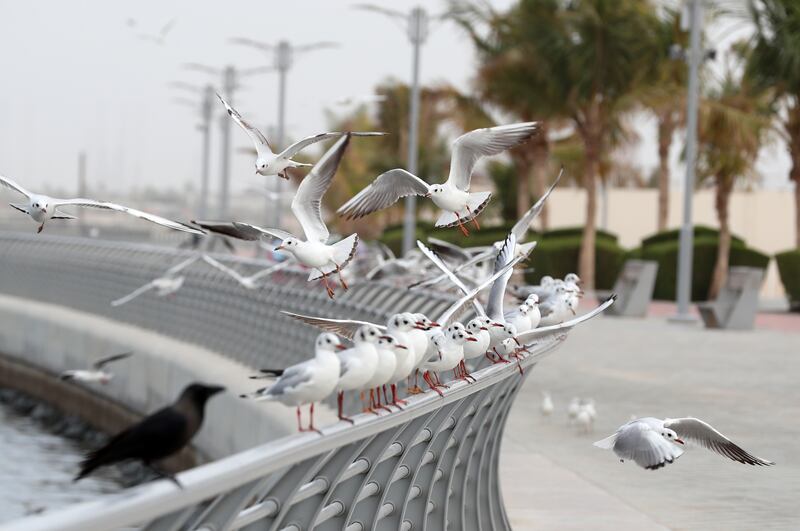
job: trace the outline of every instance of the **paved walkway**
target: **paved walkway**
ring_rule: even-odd
[[[685,530],[800,530],[800,342],[800,333],[763,330],[748,332],[707,331],[698,326],[670,324],[658,316],[644,320],[602,317],[573,332],[562,348],[534,368],[510,415],[501,461],[503,490],[513,527],[519,530],[579,529],[620,530],[678,529]],[[664,417],[697,416],[708,421],[752,453],[778,462],[774,468],[756,468],[740,465],[703,449],[691,449],[676,463],[658,471],[645,471],[630,463],[621,464],[610,452],[593,447],[591,443],[613,432],[632,415]],[[567,422],[566,407],[572,396],[595,398],[599,415],[592,435],[580,435]],[[542,389],[551,391],[557,409],[550,419],[539,413]]]

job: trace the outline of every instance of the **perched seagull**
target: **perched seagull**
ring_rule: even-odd
[[[397,398],[397,384],[410,376],[416,365],[413,351],[413,347],[408,346],[398,343],[394,336],[390,335],[389,345],[394,353],[396,362],[394,371],[389,380],[392,393],[392,399],[391,404],[399,408],[405,401]]]
[[[240,395],[244,398],[254,398],[258,401],[278,401],[285,405],[296,407],[298,431],[307,431],[302,427],[300,406],[309,404],[309,431],[318,431],[314,426],[314,403],[322,400],[335,391],[339,379],[340,361],[335,351],[345,349],[337,336],[329,333],[323,333],[318,336],[315,343],[315,357],[282,370],[261,370],[265,374],[278,377],[274,384],[247,395]]]
[[[328,244],[330,233],[322,218],[321,211],[321,201],[329,187],[349,142],[350,134],[346,134],[329,149],[300,184],[291,206],[292,211],[302,227],[306,237],[304,241],[283,230],[275,228],[263,228],[240,222],[215,222],[199,221],[195,223],[211,231],[240,239],[254,241],[264,236],[280,239],[282,243],[274,250],[283,250],[294,256],[301,264],[313,269],[307,280],[322,279],[329,297],[334,298],[334,291],[328,281],[328,275],[336,272],[344,289],[348,288],[341,275],[341,271],[353,258],[358,242],[358,234],[353,234],[333,244]]]
[[[247,289],[252,290],[262,287],[264,285],[259,280],[287,267],[292,263],[289,261],[285,261],[266,268],[250,276],[245,277],[236,271],[220,262],[208,255],[203,255],[203,260],[213,267],[228,275],[238,282],[239,284]]]
[[[113,379],[114,375],[112,372],[103,370],[105,366],[116,361],[124,359],[132,355],[132,351],[119,354],[116,354],[99,359],[92,364],[90,370],[69,370],[65,371],[60,374],[60,379],[65,380],[72,380],[93,383],[107,384]]]
[[[388,207],[404,197],[415,195],[431,198],[438,207],[445,211],[436,222],[437,227],[458,226],[465,235],[469,234],[464,224],[471,221],[479,228],[476,218],[488,204],[492,192],[481,192],[473,193],[469,192],[472,173],[475,165],[481,157],[495,155],[526,141],[540,128],[538,122],[527,122],[474,130],[459,137],[453,145],[449,177],[445,183],[430,185],[418,177],[402,169],[393,169],[380,175],[367,187],[342,206],[337,213],[349,219],[359,218]]]
[[[530,322],[529,330],[536,329],[539,325],[541,321],[541,312],[539,306],[539,296],[535,294],[531,294],[526,298],[525,303],[529,309],[527,313],[527,316]]]
[[[438,373],[449,370],[455,370],[464,359],[464,346],[466,342],[477,342],[477,339],[464,329],[462,324],[460,328],[452,326],[432,338],[432,342],[436,351],[435,355],[424,361],[419,367],[423,372],[423,378],[431,389],[443,396],[442,392],[439,387],[449,387],[441,382]]]
[[[390,335],[383,335],[379,339],[375,346],[378,357],[378,362],[373,375],[366,385],[369,389],[370,403],[370,408],[375,409],[385,409],[391,411],[381,403],[381,390],[383,390],[385,402],[388,404],[388,398],[386,395],[386,385],[393,382],[392,378],[394,374],[397,364],[397,360],[395,349],[406,349],[405,345],[399,344],[395,338]]]
[[[468,377],[469,375],[466,366],[466,361],[484,357],[489,348],[491,341],[491,336],[489,331],[492,326],[497,326],[491,319],[484,315],[474,318],[467,323],[466,328],[478,341],[473,342],[469,342],[464,345],[464,360],[461,366],[462,376]]]
[[[224,391],[224,387],[194,383],[185,388],[176,402],[152,414],[116,435],[104,446],[87,454],[81,465],[81,469],[74,481],[82,479],[100,467],[131,459],[139,460],[160,476],[171,480],[179,486],[181,485],[174,476],[153,468],[153,463],[175,454],[188,444],[201,427],[204,419],[204,411],[207,400],[219,392]]]
[[[574,424],[578,415],[580,411],[580,399],[577,397],[573,397],[570,402],[568,406],[567,411],[568,418],[571,424]]]
[[[226,102],[218,93],[217,96],[224,106],[231,117],[246,133],[254,143],[257,154],[257,158],[255,163],[256,173],[265,176],[276,175],[284,179],[289,178],[286,172],[286,168],[311,167],[311,164],[296,162],[291,159],[305,148],[313,144],[327,139],[339,137],[346,135],[359,136],[382,136],[386,133],[373,132],[355,133],[329,132],[312,135],[292,144],[280,153],[273,153],[271,146],[264,135],[256,128],[244,120],[241,115]]]
[[[527,286],[513,286],[512,291],[513,295],[522,300],[525,300],[530,294],[536,294],[542,302],[553,293],[555,285],[555,280],[552,276],[546,275],[540,278],[539,285]]]
[[[177,274],[198,260],[200,255],[190,257],[169,269],[162,275],[147,283],[128,294],[111,302],[111,306],[116,307],[127,303],[141,295],[151,290],[155,289],[158,296],[163,297],[176,293],[183,285],[185,281],[185,276]]]
[[[341,368],[339,380],[337,385],[338,393],[338,419],[353,423],[352,419],[343,415],[343,397],[345,391],[358,391],[363,392],[370,389],[370,383],[377,369],[379,361],[376,345],[382,335],[381,331],[373,325],[365,324],[359,328],[353,339],[354,346],[339,353]],[[368,410],[377,414],[371,406]]]
[[[530,226],[542,210],[546,201],[560,180],[563,174],[563,167],[555,180],[543,195],[513,226],[511,232],[515,237],[517,242],[521,242],[525,240]],[[494,241],[491,247],[471,258],[457,267],[453,269],[453,273],[457,275],[465,269],[488,260],[493,260],[497,254],[503,247],[505,240]],[[445,272],[440,275],[414,284],[411,287],[422,287],[434,285],[449,277]],[[529,252],[526,246],[531,244],[524,244],[519,246],[518,253]]]
[[[540,316],[541,314],[540,324],[546,326],[562,323],[576,314],[575,308],[578,304],[572,300],[577,296],[573,291],[567,288],[566,284],[556,284],[553,293],[543,302],[539,304]]]
[[[542,402],[540,408],[541,414],[544,416],[551,416],[554,410],[554,405],[550,393],[546,391],[542,391]]]
[[[0,176],[0,184],[25,196],[28,200],[28,204],[10,203],[13,208],[28,215],[40,224],[37,232],[41,233],[46,222],[51,219],[76,219],[76,217],[60,210],[61,207],[79,207],[111,210],[125,213],[172,229],[199,235],[205,234],[204,232],[188,225],[110,202],[103,202],[85,198],[59,199],[28,191],[10,178]]]
[[[702,446],[732,460],[745,464],[771,467],[774,463],[752,455],[734,443],[706,422],[695,418],[661,419],[646,417],[630,421],[623,425],[612,435],[593,444],[600,448],[613,450],[623,463],[625,459],[632,460],[638,465],[646,469],[654,470],[669,464],[682,455],[684,451],[679,445],[684,445],[686,441]]]

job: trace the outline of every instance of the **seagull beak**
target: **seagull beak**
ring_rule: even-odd
[[[348,348],[345,345],[339,344],[334,347],[338,350],[345,350]]]
[[[479,330],[486,331],[488,331],[488,328],[482,326],[482,327],[479,328]]]
[[[405,350],[408,350],[406,346],[404,345],[398,345],[400,344],[396,345],[397,348]]]
[[[497,323],[492,323],[493,328],[494,327],[498,327],[503,328],[504,326],[503,324]]]
[[[384,335],[379,337],[380,339],[389,340],[391,339],[391,337],[386,335]]]
[[[436,322],[432,322],[431,321],[430,326],[435,327],[440,327],[442,326],[438,323]]]
[[[285,249],[285,248],[282,244],[280,245],[273,250],[275,251],[281,251]]]
[[[425,193],[423,197],[428,198],[430,198],[432,194],[430,193],[432,192]]]
[[[475,342],[479,341],[478,340],[478,339],[474,337],[469,337],[465,339],[468,341]]]
[[[682,439],[678,438],[676,438],[675,441],[676,442],[680,444],[685,445],[685,443]]]

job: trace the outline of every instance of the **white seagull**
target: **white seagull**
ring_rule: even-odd
[[[358,242],[358,234],[353,234],[333,244],[328,244],[330,233],[322,218],[321,209],[322,198],[330,185],[349,142],[350,134],[346,134],[327,151],[310,172],[302,181],[290,208],[304,230],[306,241],[301,240],[288,232],[277,228],[263,228],[242,222],[226,222],[198,221],[194,223],[211,231],[245,240],[255,241],[265,236],[283,241],[276,249],[291,253],[301,264],[313,269],[307,280],[322,279],[329,297],[334,298],[334,292],[328,281],[328,274],[337,273],[344,290],[348,289],[341,275],[341,271],[353,258]]]
[[[264,283],[259,281],[263,278],[268,276],[291,265],[291,261],[284,261],[264,269],[250,276],[243,276],[235,270],[225,265],[208,255],[203,255],[203,260],[210,265],[226,274],[234,279],[242,286],[247,289],[252,290],[262,287]]]
[[[554,410],[554,406],[552,398],[548,391],[542,391],[542,402],[540,408],[541,414],[544,416],[551,416]]]
[[[352,419],[343,415],[343,396],[345,391],[365,391],[370,389],[369,385],[378,367],[379,360],[376,345],[382,335],[381,331],[373,325],[365,324],[359,328],[353,339],[354,346],[339,353],[341,364],[341,371],[337,387],[338,415],[339,419],[353,423]],[[377,414],[371,406],[368,410]]]
[[[104,202],[83,198],[60,199],[41,194],[37,194],[29,191],[10,178],[0,176],[0,184],[25,196],[28,200],[27,204],[10,203],[11,207],[30,216],[35,221],[40,224],[37,232],[41,233],[46,222],[51,219],[76,219],[76,217],[60,210],[61,207],[82,207],[117,211],[176,230],[201,235],[205,233],[191,226],[114,203]]]
[[[90,370],[69,370],[65,371],[60,374],[60,379],[65,380],[72,380],[93,383],[107,384],[113,379],[114,375],[110,371],[104,370],[105,366],[116,361],[127,358],[132,355],[132,351],[119,354],[116,354],[99,359],[92,364]]]
[[[316,134],[305,138],[291,145],[279,153],[274,153],[265,136],[256,128],[244,120],[240,114],[225,101],[218,93],[217,96],[224,106],[231,117],[247,134],[254,144],[257,154],[255,165],[256,173],[265,176],[276,175],[284,179],[289,178],[286,172],[287,168],[311,167],[311,164],[297,162],[291,159],[305,148],[315,143],[332,138],[340,137],[346,134],[341,132],[328,132]],[[382,136],[386,133],[371,132],[347,133],[355,136]]]
[[[687,441],[696,444],[730,459],[745,464],[771,467],[774,463],[752,455],[734,443],[706,422],[696,418],[661,419],[646,417],[633,420],[623,425],[612,435],[593,444],[600,448],[613,450],[623,463],[625,459],[632,460],[638,465],[646,469],[655,470],[673,462],[685,452],[679,445],[683,446]]]
[[[465,235],[469,234],[463,223],[471,221],[479,228],[476,218],[488,204],[492,192],[469,192],[473,168],[481,157],[496,155],[529,139],[539,128],[538,122],[527,122],[474,130],[459,137],[453,144],[449,177],[445,183],[430,185],[418,177],[402,169],[393,169],[382,174],[338,210],[339,214],[349,219],[359,218],[390,206],[403,197],[412,196],[428,197],[440,208],[445,211],[436,222],[437,227],[458,226]]]
[[[419,367],[423,372],[423,378],[431,389],[443,396],[442,392],[439,387],[449,387],[441,382],[438,373],[448,370],[455,370],[464,359],[464,346],[466,342],[477,342],[477,338],[468,332],[459,322],[444,331],[433,336],[432,341],[436,355],[424,361]]]
[[[335,351],[345,349],[338,337],[329,333],[323,333],[318,336],[315,343],[315,357],[282,370],[261,370],[262,373],[279,377],[275,383],[250,394],[242,395],[243,398],[254,398],[258,401],[277,401],[289,406],[297,407],[296,413],[299,432],[306,431],[302,426],[300,405],[310,404],[310,418],[308,430],[320,432],[314,426],[313,418],[314,412],[314,403],[322,400],[335,391],[339,379],[340,361]]]
[[[113,307],[121,306],[149,291],[155,289],[158,297],[164,297],[176,293],[183,285],[185,281],[185,276],[177,274],[198,260],[201,256],[197,255],[189,258],[168,269],[164,274],[143,285],[127,295],[115,300],[110,303]]]
[[[397,364],[396,349],[406,349],[405,345],[399,344],[395,338],[389,335],[383,335],[379,339],[375,346],[376,351],[378,355],[378,363],[375,371],[372,377],[366,385],[369,389],[370,405],[371,409],[384,409],[390,411],[386,406],[381,403],[381,390],[383,391],[385,401],[388,405],[388,398],[386,395],[386,385],[393,382],[392,380]]]

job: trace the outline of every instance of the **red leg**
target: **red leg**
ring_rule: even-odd
[[[458,213],[456,213],[457,218],[457,224],[459,228],[464,236],[469,236],[469,232],[466,228],[461,221]]]
[[[346,291],[349,289],[347,284],[344,280],[342,276],[340,267],[337,263],[336,270],[339,280],[344,290]]]
[[[309,431],[314,431],[321,435],[322,435],[322,432],[318,429],[314,427],[314,404],[313,401],[310,405],[310,410],[309,408],[310,416]]]
[[[344,392],[340,390],[337,397],[338,409],[338,418],[343,421],[350,422],[348,423],[354,424],[354,421],[350,418],[343,415],[343,404]]]
[[[298,406],[296,410],[297,421],[298,425],[298,432],[302,432],[306,431],[302,428],[301,421],[301,410],[299,406]]]
[[[375,404],[374,389],[370,389],[369,394],[370,397],[369,402],[370,406],[367,411],[374,414],[379,417],[379,413],[375,410]]]
[[[480,230],[480,226],[477,220],[477,215],[474,215],[469,207],[467,207],[467,210],[471,217],[472,217],[472,221],[475,226],[476,230]]]
[[[376,407],[377,409],[381,409],[391,413],[391,409],[390,409],[382,404],[381,399],[381,388],[377,388],[375,389],[376,399]],[[388,403],[388,399],[386,402]]]
[[[323,273],[322,277],[321,278],[324,284],[327,293],[329,297],[329,298],[334,299],[335,292],[334,291],[331,287],[328,280],[327,275]]]
[[[443,397],[444,396],[442,392],[438,388],[431,380],[430,377],[430,373],[427,371],[423,373],[423,378],[431,389]]]
[[[401,404],[404,405],[408,403],[404,400],[401,400],[397,398],[397,388],[396,384],[391,384],[392,395],[393,397],[392,404],[396,406],[401,409],[402,409]]]

